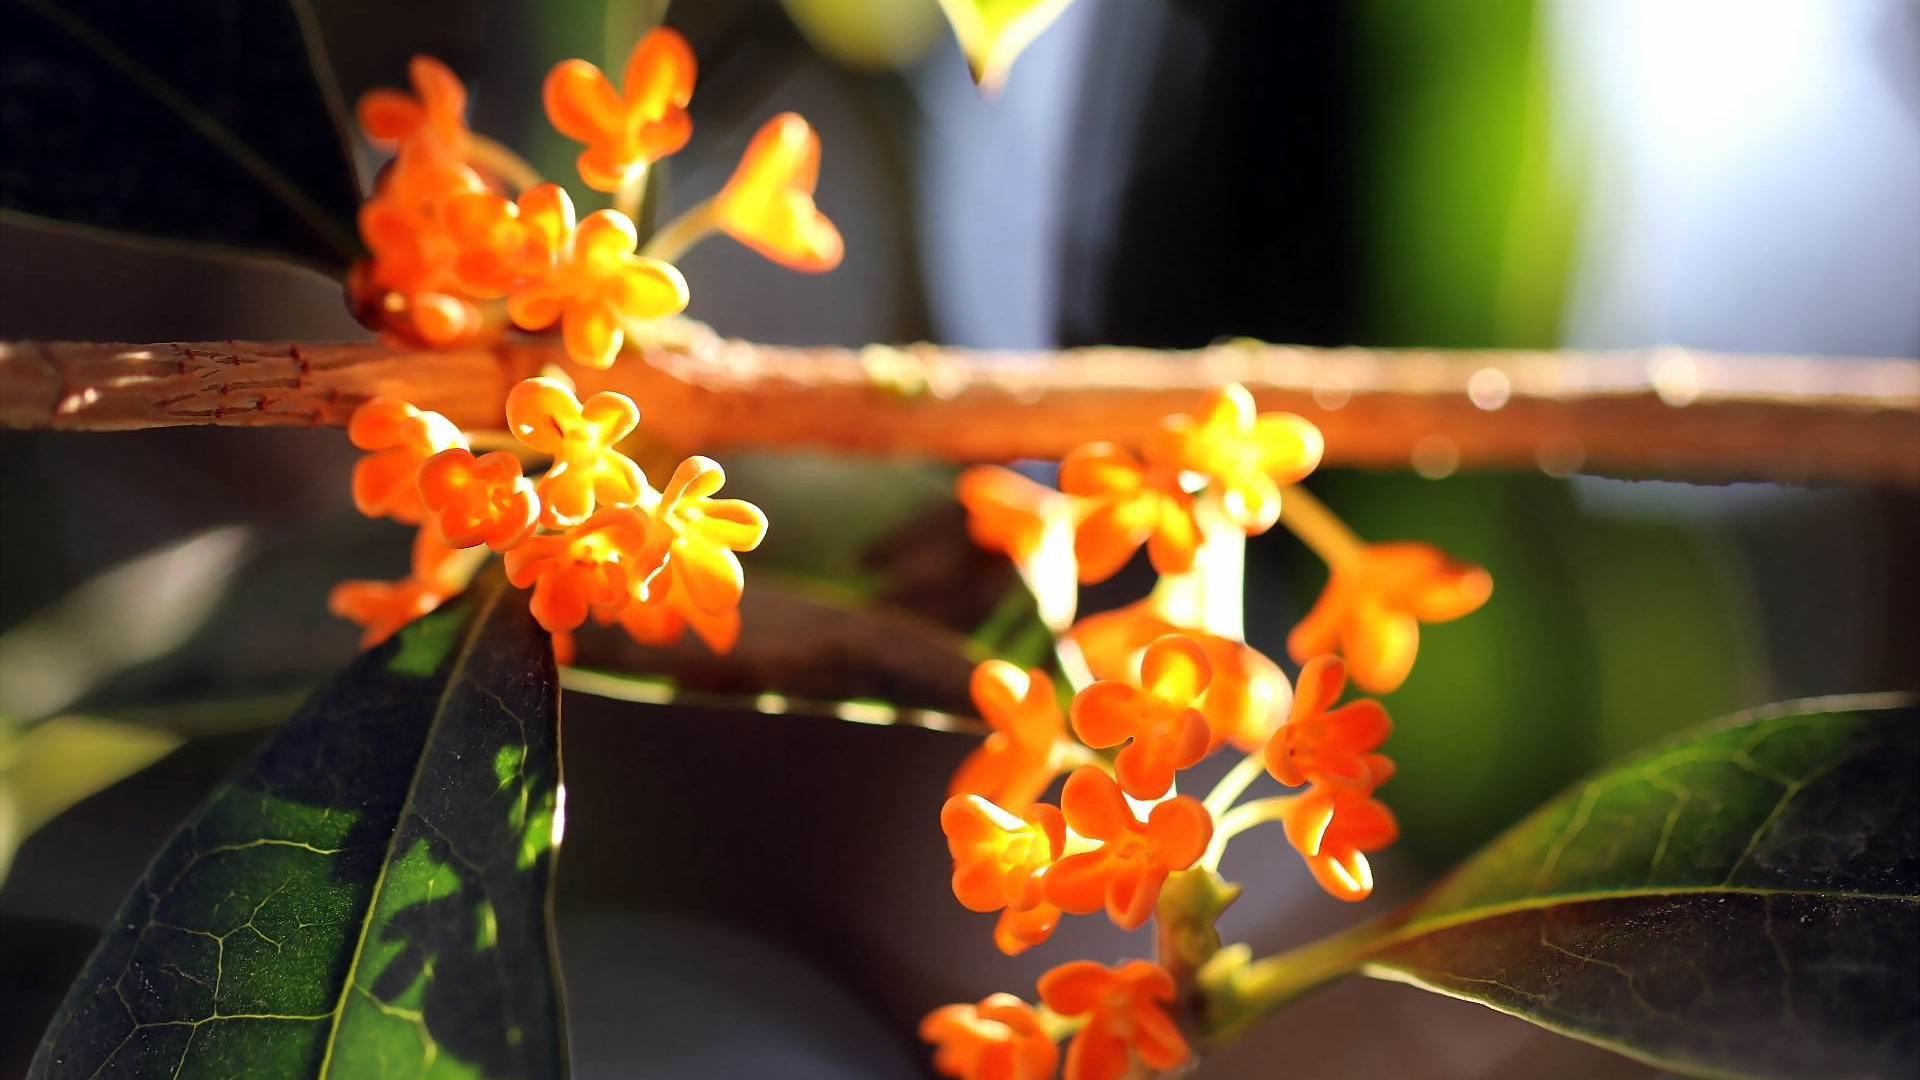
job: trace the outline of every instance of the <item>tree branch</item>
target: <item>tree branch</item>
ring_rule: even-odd
[[[514,382],[554,363],[568,369],[584,392],[617,388],[639,401],[650,432],[669,445],[692,449],[799,448],[956,461],[1056,458],[1086,440],[1132,438],[1165,414],[1189,408],[1199,390],[1232,379],[1246,384],[1263,408],[1301,412],[1325,430],[1331,464],[1422,468],[1537,468],[1706,478],[1920,483],[1920,361],[1711,354],[1675,348],[1607,353],[1326,349],[1234,343],[1186,352],[1104,347],[1049,353],[995,353],[937,347],[796,348],[731,341],[693,324],[603,373],[573,368],[550,339],[513,340],[499,347],[437,351],[369,343],[0,343],[0,427],[109,430],[176,425],[340,425],[366,397],[387,393],[439,411],[469,429],[498,428],[504,396]]]

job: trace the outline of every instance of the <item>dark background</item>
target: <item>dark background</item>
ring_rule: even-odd
[[[763,117],[790,107],[812,119],[826,144],[819,202],[848,238],[846,265],[824,277],[794,275],[720,240],[684,259],[696,316],[735,336],[799,344],[915,340],[1017,348],[1104,342],[1186,347],[1233,335],[1319,345],[1618,346],[1667,342],[1730,350],[1920,357],[1920,5],[1901,0],[1813,3],[1378,0],[1356,3],[1205,0],[1078,4],[1020,60],[1003,95],[979,96],[930,0],[683,0],[669,13],[702,60],[694,144],[671,164],[671,207],[714,191]],[[1376,862],[1381,894],[1354,909],[1320,895],[1276,831],[1238,840],[1224,869],[1250,886],[1224,928],[1265,953],[1384,910],[1570,779],[1651,739],[1733,709],[1809,694],[1917,687],[1920,512],[1913,491],[1509,474],[1331,473],[1312,485],[1370,538],[1423,537],[1491,567],[1499,587],[1486,610],[1426,635],[1417,673],[1389,702],[1402,774],[1387,792],[1407,835]],[[1013,961],[951,900],[936,813],[948,774],[969,746],[955,735],[703,710],[651,709],[568,695],[569,825],[558,906],[579,1076],[922,1076],[913,1025],[930,1006],[1012,989],[1064,958],[1137,956],[1150,945],[1088,918]],[[102,689],[125,700],[175,701],[296,685],[352,656],[356,632],[324,614],[325,591],[341,576],[395,576],[404,564],[405,532],[354,518],[345,491],[353,453],[338,431],[176,430],[107,435],[0,432],[0,626],[11,626],[110,566],[213,526],[239,526],[246,558],[191,641]],[[0,338],[128,340],[359,338],[334,285],[313,275],[133,248],[0,220]],[[200,738],[148,771],[84,803],[26,842],[0,893],[0,1076],[20,1069],[46,1015],[150,852],[257,734]],[[527,150],[551,177],[570,176],[571,151],[538,116],[538,79],[570,54],[618,66],[636,9],[597,2],[399,5],[321,0],[317,9],[347,94],[401,81],[409,52],[438,54],[471,84],[474,127]],[[1471,1005],[1355,979],[1308,1000],[1206,1065],[1202,1076],[1253,1077],[1306,1067],[1323,1077],[1642,1076],[1650,1070]],[[1250,544],[1250,640],[1275,655],[1323,576],[1298,545],[1277,534]],[[1146,588],[1138,568],[1094,598],[1118,603]]]

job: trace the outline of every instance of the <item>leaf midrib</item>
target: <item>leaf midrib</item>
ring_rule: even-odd
[[[435,705],[406,794],[398,810],[380,867],[360,921],[360,927],[349,966],[334,1008],[321,1063],[317,1075],[322,1080],[330,1075],[331,1064],[345,1012],[355,986],[366,943],[383,895],[388,872],[394,863],[402,825],[412,810],[430,752],[448,710],[449,700],[464,674],[478,639],[506,591],[504,578],[493,577],[488,582],[491,592],[475,612],[456,653],[453,667]]]
[[[1743,896],[1793,896],[1900,903],[1920,904],[1920,895],[1809,888],[1734,887],[1719,885],[1649,887],[1540,895],[1465,909],[1435,918],[1410,922],[1371,939],[1362,955],[1368,956],[1421,937],[1460,926],[1521,912],[1546,910],[1553,907],[1613,900],[1712,895]]]

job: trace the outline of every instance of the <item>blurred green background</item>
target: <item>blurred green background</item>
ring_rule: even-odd
[[[1747,3],[1724,0],[1368,0],[1362,3],[1177,0],[1077,4],[1021,59],[998,97],[978,95],[932,0],[683,0],[667,12],[701,58],[694,144],[666,170],[669,211],[717,189],[760,120],[785,108],[808,115],[826,143],[819,203],[848,237],[846,265],[822,278],[794,275],[720,241],[685,259],[697,316],[730,335],[796,344],[926,340],[1021,348],[1108,342],[1191,347],[1229,335],[1318,345],[1621,346],[1670,342],[1716,349],[1916,357],[1920,344],[1920,8],[1907,0]],[[1321,897],[1278,835],[1248,835],[1225,868],[1252,886],[1226,927],[1266,951],[1386,909],[1571,779],[1629,749],[1722,713],[1796,695],[1920,688],[1920,506],[1913,491],[1540,474],[1424,475],[1330,470],[1311,485],[1369,538],[1426,538],[1493,570],[1497,591],[1482,613],[1426,632],[1416,673],[1389,701],[1401,774],[1386,792],[1406,835],[1380,862],[1381,895],[1354,910]],[[631,1075],[636,1059],[675,1077],[923,1075],[912,1024],[933,1004],[1027,986],[1038,971],[1071,955],[1119,958],[1146,948],[1086,919],[1017,961],[993,952],[985,923],[951,903],[935,817],[947,774],[967,747],[958,736],[738,713],[626,705],[568,696],[571,815],[559,907],[580,1077]],[[0,434],[0,661],[0,710],[16,721],[72,706],[128,724],[6,746],[8,806],[62,800],[45,782],[110,753],[159,763],[51,821],[25,841],[0,894],[0,1076],[22,1068],[42,1021],[149,852],[299,688],[353,655],[355,632],[325,615],[325,592],[340,576],[394,576],[404,564],[405,533],[354,518],[345,493],[352,452],[339,432],[175,430],[107,435]],[[311,274],[135,249],[0,218],[0,338],[128,340],[359,338],[334,285]],[[551,63],[576,54],[616,67],[655,5],[603,0],[409,4],[316,0],[328,48],[347,96],[400,81],[410,52],[440,55],[470,82],[474,125],[567,177],[573,150],[539,116],[537,83]],[[1408,988],[1353,982],[1305,1004],[1206,1067],[1207,1077],[1263,1076],[1302,1039],[1328,1049],[1321,1076],[1645,1076],[1646,1068]],[[1304,548],[1275,534],[1250,545],[1249,637],[1275,656],[1324,577]],[[757,465],[767,484],[818,515],[773,521],[811,548],[876,497],[860,470],[812,459]],[[162,561],[33,620],[109,568],[163,549]],[[1089,596],[1097,607],[1133,599],[1149,582],[1139,565]]]

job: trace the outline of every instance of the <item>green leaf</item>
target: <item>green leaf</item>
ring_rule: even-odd
[[[1071,0],[940,0],[940,4],[953,28],[977,84],[991,91],[1003,85],[1011,65],[1033,40],[1063,13]]]
[[[28,1075],[33,1078],[138,1077],[561,1077],[565,1071],[564,1038],[548,915],[552,861],[561,821],[557,686],[547,638],[527,612],[526,597],[494,575],[361,658],[313,696],[280,732],[224,783],[163,849],[128,899],[56,1016]]]
[[[1286,969],[1324,978],[1360,963],[1364,972],[1464,998],[1674,1071],[1706,1076],[1814,1077],[1913,1076],[1920,1068],[1920,867],[1920,706],[1886,696],[1820,699],[1735,717],[1592,777],[1527,817],[1413,903],[1376,924],[1249,968],[1239,989],[1279,984]],[[1344,962],[1320,964],[1314,956],[1344,955]]]
[[[0,170],[0,209],[157,239],[273,252],[329,270],[344,267],[359,251],[354,222],[361,195],[329,73],[307,28],[304,0],[154,0],[132,5],[104,0],[8,0],[0,11],[0,143],[7,147],[6,167]]]

